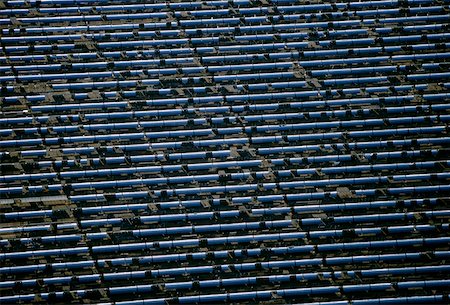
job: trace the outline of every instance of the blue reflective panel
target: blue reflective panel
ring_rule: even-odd
[[[115,0],[7,0],[0,10],[1,40],[4,53],[0,58],[1,83],[0,154],[0,238],[3,281],[1,302],[65,301],[73,297],[97,304],[107,293],[109,304],[143,304],[261,302],[328,304],[372,304],[441,303],[446,302],[449,212],[445,205],[450,188],[447,157],[450,85],[448,78],[449,42],[447,3],[428,0],[303,3],[281,0],[264,3],[241,0],[223,1],[146,3]]]

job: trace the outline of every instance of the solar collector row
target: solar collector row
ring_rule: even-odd
[[[300,124],[296,123],[271,124],[241,127],[220,127],[209,129],[209,133],[213,133],[217,135],[224,135],[245,133],[250,134],[262,132],[301,130],[307,130],[316,129],[323,130],[337,128],[354,128],[382,126],[402,126],[413,125],[422,123],[435,124],[448,122],[450,119],[450,115],[440,115],[423,116],[407,117],[386,117],[382,119],[367,119],[325,122],[304,123]],[[149,138],[172,137],[182,137],[193,133],[196,135],[203,135],[201,126],[195,129],[187,129],[181,133],[176,130],[171,131],[171,128],[179,126],[193,127],[206,125],[206,119],[194,119],[190,120],[143,121],[125,123],[97,124],[74,126],[54,126],[50,128],[42,127],[19,129],[0,129],[0,135],[5,136],[16,134],[20,134],[24,139],[28,133],[33,135],[60,134],[67,134],[76,133],[85,130],[92,131],[109,130],[113,131],[118,130],[135,130],[139,128],[154,129],[162,126],[167,127],[168,131],[160,133],[155,131],[151,137],[146,133],[141,133],[141,135]],[[65,142],[72,142],[76,137],[63,138]],[[271,117],[267,118],[270,122],[274,121],[275,114]],[[114,133],[110,135],[112,141],[117,134]],[[91,139],[85,136],[85,141],[91,141]],[[0,146],[5,146],[7,145],[0,141]],[[125,138],[127,133],[120,134]],[[129,135],[136,135],[134,133]]]
[[[178,48],[151,50],[129,51],[116,51],[95,53],[91,52],[75,53],[48,54],[44,55],[27,55],[17,56],[13,55],[0,57],[0,61],[4,63],[21,61],[26,62],[33,61],[58,60],[81,60],[98,59],[99,55],[106,58],[116,58],[129,57],[134,58],[140,56],[153,56],[157,55],[160,57],[175,55],[179,58],[183,55],[187,55],[197,53],[205,55],[215,53],[221,53],[234,52],[242,50],[253,52],[289,49],[304,48],[308,48],[308,44],[301,42],[283,42],[281,43],[273,43],[265,44],[263,43],[252,45],[218,46],[210,48]],[[298,52],[299,56],[311,57],[325,55],[329,56],[346,55],[347,59],[350,52],[356,55],[361,55],[385,52],[389,53],[394,52],[399,52],[405,49],[412,48],[412,50],[417,50],[438,49],[442,46],[448,47],[449,43],[441,44],[437,43],[433,44],[427,43],[420,43],[416,44],[412,44],[388,46],[381,47],[359,48],[340,48],[329,50],[317,50]],[[307,65],[311,62],[312,65],[319,64],[339,64],[341,61],[325,60],[321,59],[316,61],[302,61],[302,65]],[[228,58],[233,59],[233,57],[209,56],[202,56],[203,60],[227,59]],[[278,55],[282,55],[291,56],[290,51],[273,53],[273,56]],[[248,55],[242,55],[234,54],[237,59],[244,58],[248,58]],[[292,56],[294,56],[298,53],[294,52]]]
[[[41,1],[37,12],[42,14],[61,13],[90,13],[94,9],[99,12],[117,11],[121,12],[126,11],[144,10],[185,9],[190,9],[195,8],[195,11],[186,11],[194,15],[207,15],[211,13],[222,14],[227,14],[230,10],[222,9],[217,9],[213,10],[207,9],[202,9],[206,6],[231,7],[238,12],[243,13],[255,13],[260,12],[269,13],[270,6],[264,6],[249,8],[245,8],[252,3],[244,0],[242,1],[208,1],[207,3],[193,2],[164,3],[146,4],[102,5],[89,6],[81,5],[74,7],[53,7],[51,8],[41,7],[46,5],[45,1]],[[331,10],[335,8],[342,9],[351,8],[378,7],[387,7],[395,5],[394,3],[387,3],[382,1],[374,2],[370,1],[364,5],[359,2],[340,3],[338,1],[334,6],[330,4],[315,4],[295,5],[285,6],[277,5],[277,9],[282,12],[291,11],[302,11],[300,12],[316,11]],[[30,13],[30,9],[13,9],[4,9],[0,10],[0,14],[10,14],[17,15]],[[408,1],[409,5],[420,4],[431,4],[434,2],[424,0],[416,2]],[[12,2],[8,2],[7,5],[13,5]],[[75,4],[75,2],[72,3],[68,2],[64,4]],[[18,6],[18,2],[13,4]],[[179,18],[184,16],[175,16]]]
[[[61,42],[68,41],[78,41],[89,38],[93,41],[98,41],[114,39],[135,39],[139,37],[178,37],[182,35],[197,37],[198,36],[212,35],[256,33],[261,32],[265,33],[276,32],[283,38],[303,38],[320,39],[326,37],[333,37],[357,35],[369,35],[369,30],[364,28],[358,29],[315,31],[313,33],[309,32],[290,33],[285,33],[282,31],[293,31],[310,28],[302,23],[288,24],[266,25],[228,27],[204,28],[187,28],[180,30],[173,29],[169,30],[145,31],[145,26],[140,26],[131,32],[91,33],[87,32],[82,34],[61,34],[45,35],[11,36],[7,34],[13,34],[8,30],[2,31],[5,36],[0,38],[0,42],[6,45],[28,42],[46,42],[57,41]],[[436,23],[432,25],[421,25],[373,28],[376,33],[410,32],[433,30],[443,30],[449,25],[445,23],[442,24]],[[77,30],[90,31],[98,31],[97,26],[81,26],[73,28],[65,27],[62,28],[46,27],[38,28],[30,33],[43,34],[52,33],[59,28],[63,33]],[[322,16],[315,14],[309,15],[284,15],[282,19],[291,19],[296,20],[317,18]],[[444,15],[431,15],[430,18],[445,22]],[[103,30],[117,30],[114,24],[105,29],[103,25]],[[419,8],[421,13],[427,13],[427,8]],[[441,13],[446,11],[440,7],[436,7]],[[237,40],[243,35],[235,35]],[[320,24],[320,28],[324,28],[325,24]],[[373,23],[373,20],[368,20],[369,24]],[[377,10],[374,15],[380,15]],[[25,29],[25,32],[30,32],[30,29]],[[383,11],[385,15],[389,12]],[[21,33],[18,28],[17,33]]]
[[[354,194],[358,196],[375,196],[381,191],[387,192],[390,195],[397,195],[421,193],[447,191],[450,189],[450,185],[440,184],[435,185],[419,186],[397,187],[399,188],[389,187],[382,189],[360,189],[354,190]],[[102,202],[106,201],[106,196],[110,199],[125,199],[130,200],[135,199],[154,198],[148,191],[142,191],[140,192],[127,192],[111,193],[106,195],[102,194],[74,195],[69,198],[74,202]],[[300,193],[296,196],[297,200],[309,200],[322,199],[329,196],[337,196],[337,192],[330,191],[328,192],[308,192]],[[197,188],[194,192],[198,193],[199,189]],[[257,188],[256,184],[253,190]]]
[[[285,154],[316,151],[329,150],[336,152],[339,151],[346,151],[353,148],[364,149],[371,149],[391,147],[414,147],[424,145],[443,145],[450,142],[450,138],[446,137],[438,137],[434,138],[429,138],[387,141],[375,141],[344,143],[340,143],[317,145],[283,146],[277,147],[258,147],[257,152],[261,155],[270,155],[282,153]],[[175,153],[171,155],[168,155],[169,159],[176,160],[181,160],[200,159],[212,157],[225,157],[230,155],[230,150],[215,150],[215,151]],[[145,151],[152,147],[148,145],[137,145],[132,146],[128,145],[119,145],[117,146],[109,146],[105,147],[107,151],[114,152],[118,149],[125,151]],[[89,155],[96,152],[96,147],[88,147],[86,148],[74,148],[62,149],[61,152],[68,155],[78,153]],[[153,156],[134,156],[135,162],[143,161],[164,160],[165,154],[157,154]],[[37,157],[46,155],[47,150],[30,150],[20,152],[24,157],[31,156]],[[1,156],[5,157],[9,156],[9,152],[4,152]]]
[[[126,174],[130,175],[135,174],[151,174],[167,172],[175,172],[180,171],[186,168],[193,171],[219,169],[246,168],[262,167],[265,161],[270,164],[283,166],[287,164],[294,165],[299,165],[307,163],[342,161],[351,161],[355,159],[350,155],[337,155],[325,157],[310,157],[267,159],[264,161],[258,159],[241,161],[220,161],[192,164],[148,166],[90,170],[62,171],[55,173],[23,174],[17,175],[8,175],[0,176],[0,182],[44,180],[60,178],[66,179],[91,177],[114,176]],[[385,171],[395,169],[406,169],[415,167],[420,168],[431,168],[439,166],[447,166],[449,161],[441,160],[418,162],[377,164],[328,167],[310,167],[306,169],[296,169],[289,170],[292,175],[312,175],[319,171],[325,174],[329,174],[338,173],[342,170],[344,172]],[[400,151],[390,155],[388,159],[395,158],[406,158],[404,157],[419,155],[421,151]],[[373,154],[367,153],[363,157],[374,158]],[[376,156],[378,161],[383,158],[383,154]],[[283,174],[288,171],[281,171],[277,174]],[[118,164],[121,160],[113,160]],[[122,162],[125,162],[125,157],[122,157]]]
[[[285,262],[289,267],[314,265],[318,266],[329,265],[344,265],[351,264],[357,256],[361,263],[380,260],[380,257],[396,260],[404,258],[409,253],[400,253],[351,256],[327,257],[325,253],[340,250],[347,252],[366,250],[377,250],[388,247],[392,252],[397,249],[418,248],[425,246],[431,249],[445,246],[450,240],[446,237],[439,238],[425,238],[395,239],[383,241],[378,241],[345,243],[327,243],[303,245],[299,246],[263,249],[227,250],[171,255],[166,255],[112,259],[105,259],[95,262],[106,268],[111,264],[116,265],[132,265],[137,261],[138,265],[152,264],[164,262],[194,260],[207,260],[213,258],[228,258],[231,252],[235,257],[246,257],[259,256],[263,254],[270,255],[293,253],[317,253],[319,258],[298,259]],[[210,246],[233,244],[242,244],[286,240],[306,237],[306,233],[285,233],[242,235],[219,238],[189,239],[152,242],[128,243],[100,246],[64,248],[6,253],[1,255],[1,260],[14,260],[27,258],[30,260],[34,258],[68,256],[87,254],[91,251],[98,255],[109,253],[127,253],[143,251],[147,249],[169,249],[183,247],[199,247],[200,243]],[[190,267],[184,268],[172,268],[160,270],[150,269],[137,271],[117,272],[110,272],[102,275],[104,280],[132,279],[134,274],[142,278],[150,271],[154,272],[154,276],[161,276],[164,271],[168,274],[181,275],[185,274]],[[203,268],[203,273],[207,273],[214,269],[226,271],[234,267],[244,271],[257,269],[257,265],[261,263],[267,268],[273,268],[278,261],[260,261],[258,262],[221,265],[219,269],[208,265],[192,267],[193,273]],[[1,273],[23,273],[49,269],[46,264],[2,268]],[[64,264],[56,264],[54,268],[84,268],[95,263],[88,261],[80,261]],[[15,286],[15,281],[4,282],[4,287],[11,287]],[[314,238],[320,238],[320,233],[327,237],[327,233],[315,232]],[[25,281],[32,285],[37,285],[38,279]],[[72,281],[74,277],[68,276],[64,281]],[[417,258],[423,258],[423,253],[417,253]],[[449,256],[449,251],[441,251],[444,255]],[[89,281],[96,281],[95,277]]]
[[[369,278],[375,275],[382,275],[386,274],[401,275],[436,273],[444,272],[449,268],[448,264],[440,267],[420,267],[398,268],[373,269],[369,270],[348,271],[347,273],[338,271],[334,272],[312,273],[291,274],[267,276],[264,280],[276,283],[288,281],[316,281],[323,277],[324,279],[331,278],[339,278],[347,276],[354,277],[357,273],[364,278],[367,277]],[[198,281],[198,285],[201,287],[223,287],[241,285],[254,285],[263,280],[263,277],[248,277],[244,278],[233,278],[221,280],[212,280]],[[150,292],[158,290],[157,285],[137,285],[135,286],[116,287],[106,288],[106,289],[111,295],[124,293],[129,294],[143,292]],[[177,289],[177,290],[193,288],[194,282],[180,282],[161,284],[166,289]],[[88,291],[79,290],[74,292],[81,297]],[[413,285],[411,282],[409,285]]]
[[[206,235],[212,232],[247,231],[252,231],[263,228],[268,229],[285,228],[297,225],[310,228],[324,226],[325,223],[346,226],[360,224],[365,222],[376,223],[383,223],[384,221],[397,222],[413,219],[420,215],[423,219],[430,220],[448,219],[450,212],[437,210],[416,212],[404,216],[400,213],[348,216],[336,216],[331,219],[304,218],[300,220],[250,222],[186,226],[130,230],[117,230],[113,232],[60,235],[50,235],[0,240],[1,246],[7,246],[13,243],[19,243],[27,246],[27,250],[33,249],[33,244],[38,241],[42,243],[65,243],[85,241],[108,240],[116,235],[129,235],[131,242],[144,239],[150,236],[164,237],[187,234]],[[304,233],[303,238],[315,239],[332,238],[340,239],[351,233],[355,237],[368,235],[381,236],[385,234],[442,233],[450,231],[448,225],[425,225],[417,224],[412,226],[367,227],[363,228],[353,227],[342,229],[314,231],[308,231]],[[82,221],[81,228],[91,228],[111,225],[116,226],[122,223],[122,219],[96,219],[98,220]],[[8,234],[30,232],[46,232],[50,228],[35,226],[36,227],[10,228],[1,229],[0,234]],[[370,241],[354,243],[360,245],[373,245],[373,247],[401,246],[401,243],[386,241]],[[215,215],[222,218],[237,217],[240,212],[232,211],[222,211]],[[25,252],[5,252],[5,258],[13,259],[25,255]],[[199,214],[190,217],[195,220],[215,218]],[[143,216],[139,218],[140,222],[146,224],[151,216]],[[339,245],[329,245],[330,250],[339,249]],[[283,213],[277,211],[272,213],[265,213],[260,215],[273,215]],[[121,248],[110,245],[113,252]],[[296,212],[296,207],[291,207],[292,213]],[[172,215],[172,219],[184,219],[180,217],[176,218]],[[344,249],[351,249],[350,246]]]
[[[166,124],[178,124],[182,126],[186,124],[206,122],[210,122],[215,125],[234,123],[240,120],[248,122],[253,122],[275,120],[290,120],[295,118],[304,119],[325,119],[349,117],[363,117],[381,113],[392,114],[427,113],[445,112],[450,107],[447,103],[433,104],[428,104],[400,106],[389,106],[381,105],[377,110],[364,108],[359,109],[339,110],[306,111],[302,112],[287,112],[251,115],[237,115],[244,110],[247,112],[256,112],[259,110],[269,110],[276,111],[283,107],[292,105],[291,103],[287,104],[274,103],[276,104],[249,105],[246,109],[241,106],[230,106],[166,109],[156,110],[128,111],[103,113],[93,113],[66,115],[45,115],[27,116],[11,118],[0,118],[0,126],[5,125],[26,130],[18,126],[33,124],[31,125],[46,123],[54,119],[59,123],[77,123],[73,128],[79,128],[83,125],[76,122],[103,121],[103,120],[132,119],[136,119],[138,124],[142,119],[153,118],[176,117],[176,119],[154,121],[163,126]],[[205,116],[208,114],[220,113],[225,116],[216,116],[195,119],[191,123],[189,119],[179,119],[181,114],[201,113]],[[440,93],[425,95],[425,99],[436,100],[445,99],[448,95]],[[361,100],[357,99],[352,101],[380,101],[379,98],[366,98]],[[118,127],[128,122],[121,122],[119,123],[109,123],[114,126]],[[411,89],[415,87],[406,85],[405,89]],[[233,117],[224,115],[236,113]],[[387,99],[381,99],[385,105]],[[62,127],[62,125],[52,126],[54,127]],[[52,127],[47,127],[50,132]],[[400,91],[401,87],[396,90]]]
[[[377,284],[370,284],[350,285],[304,288],[288,289],[272,291],[256,291],[236,293],[229,293],[213,295],[203,295],[188,297],[188,296],[176,298],[180,304],[187,303],[221,302],[257,299],[270,299],[274,297],[273,294],[290,298],[297,296],[310,295],[334,294],[343,291],[347,293],[374,291],[383,291],[388,290],[395,286],[400,289],[408,289],[426,286],[427,288],[444,287],[447,285],[447,281],[431,280],[426,281],[407,281],[395,283],[386,282]],[[168,299],[147,299],[139,301],[128,301],[109,303],[107,304],[167,304]],[[35,294],[30,295],[23,295],[13,296],[9,298],[3,297],[5,301],[29,301],[35,299]],[[53,294],[53,298],[65,296],[63,292]],[[42,293],[40,297],[49,298],[49,293]],[[79,295],[84,295],[85,291],[78,291]],[[422,302],[424,299],[420,297],[415,298]],[[428,298],[428,300],[433,300],[433,298]]]
[[[257,8],[239,8],[231,12],[235,14],[251,16],[233,17],[228,17],[230,14],[230,10],[200,10],[179,13],[175,12],[165,12],[163,11],[155,12],[120,14],[110,14],[106,13],[101,15],[92,14],[82,15],[51,16],[23,17],[17,16],[14,22],[22,24],[33,24],[40,23],[47,24],[58,23],[66,21],[74,23],[81,22],[100,22],[120,20],[138,20],[153,19],[154,21],[168,19],[174,14],[177,19],[176,24],[182,26],[189,26],[219,24],[231,24],[250,23],[289,20],[289,14],[277,15],[276,13],[284,13],[300,12],[304,13],[314,11],[320,11],[316,15],[320,16],[322,9],[313,8],[313,5],[308,6],[301,5],[297,6],[278,6],[277,11],[275,14],[271,14],[269,19],[267,14],[268,8],[261,7]],[[336,21],[332,20],[333,25],[360,25],[352,20],[346,21]],[[415,15],[399,20],[399,22],[415,20],[431,20],[420,16]],[[355,11],[357,17],[364,17],[380,13],[376,10],[364,12],[358,15]],[[11,18],[0,18],[0,24],[7,25],[12,25]],[[422,10],[412,8],[409,8],[409,13],[414,14],[421,13]],[[374,20],[366,19],[359,21],[363,24],[374,24]],[[332,17],[339,18],[344,13],[335,12],[331,13]],[[393,18],[386,18],[385,20],[381,19],[378,23],[393,22]],[[319,22],[315,22],[310,26],[328,26]],[[199,17],[199,19],[183,19],[188,14],[194,17]],[[341,3],[341,9],[345,9],[346,4]],[[332,8],[330,4],[326,9]],[[390,11],[382,11],[385,14]],[[336,9],[339,4],[335,3]],[[296,16],[301,16],[304,14],[300,14]],[[348,13],[351,15],[352,11]],[[257,14],[263,14],[258,16]]]
[[[35,112],[47,112],[76,110],[77,112],[83,110],[117,108],[127,108],[134,104],[146,106],[187,105],[192,107],[186,111],[194,112],[196,109],[191,106],[192,104],[210,104],[212,107],[199,108],[199,111],[208,113],[232,111],[232,112],[255,111],[264,111],[277,110],[280,108],[305,109],[331,107],[335,108],[348,105],[353,106],[381,103],[384,105],[389,104],[399,104],[414,100],[414,95],[406,95],[379,97],[360,97],[340,99],[329,99],[330,95],[338,96],[342,93],[353,95],[358,95],[361,90],[355,87],[350,89],[316,90],[255,94],[233,95],[221,95],[192,98],[172,98],[117,102],[113,101],[107,102],[91,102],[74,104],[38,105],[29,107]],[[450,97],[450,93],[437,93],[435,94],[424,94],[423,99],[427,101],[442,101]],[[325,100],[300,101],[302,102],[295,101],[288,103],[267,103],[275,98],[281,101],[295,98],[295,96],[305,98],[316,98],[321,97]],[[182,109],[159,109],[152,113],[160,115],[175,115],[184,114]],[[428,85],[424,84],[419,84],[413,87],[409,86],[394,86],[394,90],[397,89],[401,92],[413,89],[426,89]],[[374,93],[390,92],[391,88],[390,86],[373,87]],[[224,103],[225,101],[229,102],[233,102],[233,106],[222,105],[219,107],[211,104]],[[250,104],[238,104],[250,101],[255,102]],[[83,116],[90,116],[94,118],[95,114],[87,114]],[[112,114],[103,114],[109,116]]]
[[[114,49],[119,50],[124,50],[132,48],[145,48],[158,46],[159,47],[167,45],[185,45],[192,44],[196,50],[200,54],[207,52],[214,52],[216,47],[210,45],[219,42],[220,37],[210,37],[208,38],[193,38],[171,39],[149,40],[109,42],[102,42],[96,43],[96,47],[102,50]],[[422,35],[407,35],[384,37],[379,39],[369,38],[361,38],[319,41],[318,43],[323,47],[336,45],[341,46],[354,47],[368,45],[377,45],[381,43],[392,44],[419,42],[434,42],[447,41],[449,37],[450,33],[427,33]],[[70,44],[56,44],[34,45],[33,47],[17,45],[4,47],[7,54],[16,53],[44,52],[53,50],[68,51],[76,51],[78,45],[74,43]],[[278,34],[266,34],[262,35],[247,35],[235,36],[236,42],[278,41]],[[296,48],[311,48],[311,44],[307,42],[295,42],[290,45]],[[240,47],[245,50],[261,50],[260,46],[253,44],[254,46]],[[235,45],[223,46],[221,50],[232,49],[237,50]],[[302,34],[289,34],[294,38],[301,38]],[[328,51],[332,56],[340,50],[330,50]],[[269,44],[266,43],[267,47],[274,47],[275,43]],[[448,19],[449,15],[444,17]]]
[[[31,265],[18,267],[4,268],[0,272],[4,274],[16,274],[16,277],[27,272],[35,272],[38,274],[47,274],[50,267],[56,272],[58,270],[75,270],[87,269],[96,265],[103,270],[108,270],[108,267],[113,266],[117,268],[121,266],[137,265],[144,266],[151,264],[157,265],[177,261],[183,262],[191,260],[204,260],[208,261],[212,258],[221,259],[229,259],[231,255],[237,260],[241,258],[246,259],[253,257],[261,257],[284,254],[291,255],[298,255],[302,253],[307,256],[313,253],[320,254],[323,256],[317,259],[309,259],[297,260],[306,265],[311,261],[318,265],[336,264],[336,266],[351,264],[355,256],[327,257],[325,247],[337,249],[343,249],[347,252],[362,250],[356,243],[344,243],[335,245],[328,244],[324,244],[324,249],[320,250],[316,244],[299,246],[272,248],[264,248],[240,250],[227,250],[179,254],[157,255],[140,257],[101,259],[93,261],[78,261],[63,263],[54,263],[46,265]],[[424,243],[416,239],[408,240],[392,240],[384,244],[381,242],[370,242],[364,243],[372,252],[383,247],[395,245],[393,249],[398,251],[398,248],[405,249],[409,246],[419,246]],[[25,280],[17,278],[13,281],[8,281],[2,282],[1,288],[10,288],[21,285],[28,286],[36,286],[39,280]],[[108,273],[107,280],[131,279],[133,272],[118,272],[116,273]],[[59,284],[74,280],[73,276],[65,277],[50,277],[42,278],[44,281]],[[122,244],[123,251],[132,252],[145,247],[144,245],[130,244]],[[277,268],[276,263],[284,263],[284,268],[291,266],[296,266],[290,261],[272,261],[267,264],[268,268]],[[258,262],[252,263],[241,264],[246,266],[243,271],[253,271],[257,268]],[[427,246],[432,247],[442,247],[445,243],[438,240],[430,240]],[[360,258],[362,263],[365,256],[367,260],[365,264],[378,255],[362,255]],[[181,275],[185,274],[178,268],[166,271]],[[224,271],[232,269],[234,265],[241,265],[239,264],[223,265]],[[388,257],[396,257],[396,255],[390,254],[381,256]],[[100,277],[104,274],[92,275],[91,278]],[[35,252],[38,257],[42,257],[42,252]],[[141,275],[149,270],[144,270],[144,272],[134,272]],[[426,252],[420,254],[425,259]],[[121,252],[116,249],[114,251],[118,253]],[[78,277],[83,278],[84,273]],[[269,242],[270,238],[266,237]],[[427,250],[434,252],[430,249]]]
[[[148,132],[87,136],[59,137],[12,140],[8,140],[0,141],[0,147],[11,147],[18,146],[22,147],[38,145],[48,145],[68,143],[80,143],[84,142],[95,143],[103,141],[134,140],[147,142],[141,147],[154,148],[175,148],[184,145],[192,145],[192,147],[211,147],[230,144],[244,144],[251,143],[255,144],[293,142],[303,141],[354,138],[353,139],[385,136],[406,135],[435,134],[441,134],[446,132],[447,125],[437,125],[429,127],[396,128],[376,129],[359,131],[331,132],[319,132],[315,134],[304,133],[300,134],[289,134],[265,137],[240,137],[216,139],[208,139],[208,135],[214,134],[212,129],[197,129],[175,132],[166,132],[152,133]],[[159,138],[175,138],[192,137],[194,136],[205,136],[203,140],[196,140],[194,141],[149,143],[145,140]],[[359,120],[357,124],[362,124]]]
[[[167,59],[132,60],[126,61],[98,62],[86,63],[75,63],[68,65],[59,64],[37,65],[28,65],[24,66],[20,65],[8,66],[1,67],[3,71],[8,71],[7,68],[12,69],[13,67],[16,71],[53,70],[61,70],[61,68],[80,69],[87,69],[91,68],[98,69],[105,68],[108,66],[122,67],[131,66],[141,67],[148,66],[156,66],[162,64],[172,64],[179,65],[185,63],[194,63],[193,58],[171,58]],[[410,60],[444,59],[448,57],[448,53],[432,53],[428,54],[422,54],[400,55],[348,58],[324,60],[301,61],[292,62],[304,67],[332,66],[350,64],[360,64],[403,61]],[[205,56],[200,58],[203,63],[227,61],[236,62],[273,59],[298,59],[302,52],[292,51],[288,52],[269,53],[265,54],[261,53],[242,55]],[[203,68],[205,72],[223,72],[218,69],[239,69],[244,67],[247,69],[253,69],[266,66],[259,64],[252,64],[248,65],[233,65],[196,67]],[[414,46],[423,50],[432,49],[436,46],[432,44],[419,44]],[[430,69],[434,67],[430,64],[424,63],[423,69]],[[270,67],[276,68],[277,64],[269,64]],[[182,71],[189,72],[189,68],[182,68]],[[393,51],[399,47],[393,47]],[[279,67],[285,67],[285,64]],[[377,51],[372,49],[372,52]],[[438,65],[438,62],[433,65]]]

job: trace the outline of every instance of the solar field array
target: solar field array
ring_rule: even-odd
[[[449,137],[450,107],[450,0],[306,1],[276,0],[183,1],[99,0],[3,0],[0,5],[0,303],[45,304],[308,304],[312,305],[449,304],[450,285],[450,170]]]

